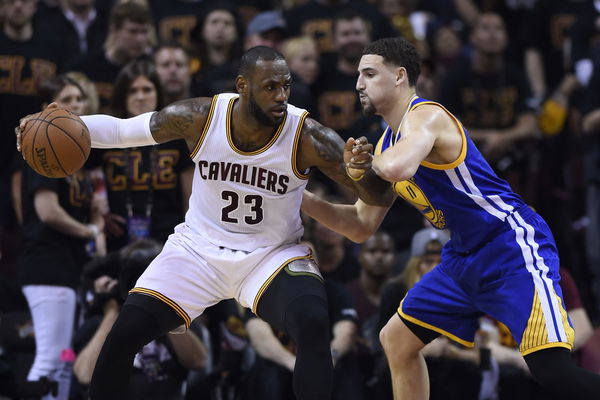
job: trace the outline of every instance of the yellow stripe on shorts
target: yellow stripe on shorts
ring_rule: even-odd
[[[553,347],[564,347],[571,350],[574,340],[574,331],[568,321],[567,313],[563,306],[562,301],[554,292],[553,294],[557,299],[557,303],[559,306],[561,317],[561,322],[567,336],[567,342],[549,341],[545,318],[537,291],[535,290],[531,313],[525,330],[522,337],[521,344],[519,349],[523,356],[538,350]]]

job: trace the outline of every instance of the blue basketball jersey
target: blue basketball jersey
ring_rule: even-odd
[[[478,150],[462,125],[453,115],[440,104],[416,96],[411,102],[407,113],[424,104],[430,104],[440,107],[454,119],[462,135],[462,146],[459,158],[452,163],[441,165],[423,161],[411,179],[393,184],[394,189],[398,195],[418,209],[433,226],[439,229],[448,229],[451,233],[451,240],[447,245],[459,252],[468,252],[479,247],[501,232],[511,229],[507,219],[513,211],[525,205],[521,198],[513,192],[507,182],[497,176]],[[388,125],[377,146],[375,153],[380,154],[393,145],[401,136],[401,132],[395,134]]]

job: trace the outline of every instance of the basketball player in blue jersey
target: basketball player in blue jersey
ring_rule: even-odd
[[[546,223],[513,192],[505,181],[498,178],[476,148],[461,123],[440,104],[420,98],[414,92],[420,69],[418,55],[413,45],[399,37],[377,40],[365,47],[359,66],[359,76],[356,87],[365,113],[381,115],[389,126],[376,147],[372,168],[381,178],[391,183],[396,193],[417,208],[435,228],[451,230],[451,240],[444,246],[441,263],[410,290],[394,315],[382,330],[380,336],[390,366],[395,399],[427,399],[429,395],[428,373],[420,350],[433,339],[442,334],[466,346],[473,346],[479,317],[487,313],[507,325],[515,338],[534,378],[551,394],[561,399],[590,399],[600,397],[600,377],[575,366],[569,356],[575,334],[566,314],[559,285],[559,259],[553,238]],[[314,218],[355,241],[364,241],[377,229],[389,207],[370,206],[359,199],[355,205],[331,204],[306,192],[302,209]],[[355,179],[360,179],[365,171],[351,168],[347,171]],[[364,151],[358,144],[351,152],[356,155]]]
[[[287,103],[290,92],[291,75],[283,56],[269,47],[255,47],[243,55],[236,83],[238,94],[222,94],[209,98],[196,98],[175,103],[158,112],[152,112],[128,119],[119,119],[101,115],[82,117],[90,131],[93,147],[113,148],[149,145],[179,139],[186,141],[195,165],[192,192],[185,222],[177,226],[161,252],[136,282],[106,340],[97,361],[91,382],[90,395],[92,400],[128,398],[127,387],[134,356],[140,347],[166,332],[185,329],[207,308],[224,299],[233,298],[278,329],[289,334],[297,345],[297,356],[294,372],[294,392],[298,400],[325,400],[331,397],[332,372],[327,301],[321,277],[307,246],[299,244],[303,231],[300,216],[300,205],[310,169],[316,167],[333,179],[354,191],[366,203],[383,206],[390,204],[393,198],[388,184],[369,171],[366,179],[355,181],[346,173],[346,165],[359,168],[363,162],[370,166],[372,155],[366,152],[356,156],[355,163],[343,159],[344,142],[334,131],[307,117],[308,113]],[[348,156],[356,141],[346,142]],[[27,123],[26,117],[18,130]]]

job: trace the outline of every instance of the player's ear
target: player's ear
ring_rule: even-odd
[[[396,67],[396,71],[395,78],[396,76],[395,82],[395,86],[398,86],[403,82],[408,80],[407,72],[405,68],[403,67],[398,67],[397,69]]]
[[[237,92],[241,95],[247,95],[248,93],[248,82],[243,76],[239,75],[236,77],[236,81],[235,83]]]

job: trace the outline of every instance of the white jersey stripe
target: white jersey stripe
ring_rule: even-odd
[[[543,258],[539,255],[538,250],[539,246],[535,240],[535,230],[531,225],[525,222],[518,212],[514,212],[514,217],[521,227],[522,225],[528,233],[526,239],[533,251],[537,266],[542,272],[541,278],[545,283],[548,290],[547,295],[544,291],[545,296],[543,298],[541,293],[538,290],[538,296],[548,301],[550,306],[551,318],[549,318],[545,313],[545,318],[555,323],[555,325],[558,329],[557,335],[561,341],[567,341],[567,337],[562,322],[562,316],[560,313],[560,308],[556,296],[553,295],[553,282],[547,275],[549,268],[545,263]]]
[[[508,220],[515,233],[517,242],[521,249],[527,268],[534,280],[534,284],[540,300],[546,323],[550,341],[566,341],[566,336],[562,322],[562,317],[555,296],[552,296],[552,282],[547,276],[548,268],[538,253],[539,246],[535,241],[533,227],[525,222],[517,212],[511,214],[515,208],[507,204],[498,195],[493,195],[486,198],[476,186],[465,164],[461,163],[456,169],[446,170],[447,175],[456,189],[464,193],[484,210],[502,220]],[[458,171],[471,193],[468,192],[462,183],[456,171]],[[490,201],[505,212],[499,211]],[[554,322],[558,328],[557,332]],[[519,222],[515,222],[515,217]]]
[[[487,212],[501,220],[506,220],[506,214],[499,211],[486,201],[486,199],[481,196],[481,193],[478,195],[467,192],[467,191],[460,180],[456,172],[457,169],[450,169],[445,171],[450,180],[456,189],[467,195],[470,198],[478,205]],[[457,168],[461,168],[460,167],[465,164],[463,163]],[[475,186],[473,183],[473,187],[479,192]],[[461,175],[464,178],[465,177]]]

